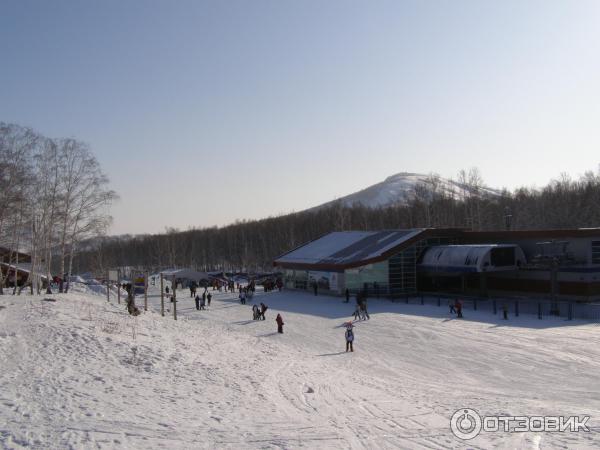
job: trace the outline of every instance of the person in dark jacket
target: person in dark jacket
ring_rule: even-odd
[[[358,305],[357,305],[355,310],[353,314],[354,314],[354,320],[360,320],[361,318],[360,306]]]
[[[360,305],[360,309],[363,321],[364,320],[370,320],[370,318],[367,307],[367,301],[365,296],[362,301]]]
[[[283,333],[283,327],[284,323],[282,318],[280,314],[277,314],[276,321],[278,328],[278,333]]]
[[[260,306],[260,318],[263,320],[265,320],[265,313],[268,308],[264,303],[261,303]]]
[[[350,293],[348,288],[346,288],[345,293],[345,298],[346,298],[345,302],[348,303],[349,303],[350,297]]]
[[[196,295],[195,300],[196,311],[200,309],[199,304],[200,306],[200,299],[199,295]]]
[[[207,295],[207,303],[208,307],[210,307],[212,298],[212,294],[209,292]]]

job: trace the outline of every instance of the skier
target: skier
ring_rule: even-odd
[[[259,320],[261,315],[259,309],[257,305],[253,305],[252,309],[253,311],[253,320]]]
[[[450,300],[449,298],[448,303],[450,314],[454,314],[456,313],[455,308],[454,302],[453,302],[451,298]]]
[[[314,295],[317,296],[318,294],[318,287],[317,282],[314,282],[313,285]]]
[[[246,295],[244,291],[242,290],[239,295],[240,303],[244,305],[246,304]]]
[[[350,293],[348,288],[346,288],[345,293],[345,298],[346,298],[345,302],[348,303],[349,303],[350,297]]]
[[[457,318],[463,318],[462,311],[462,302],[458,299],[456,299],[455,307],[457,314]]]
[[[261,303],[260,310],[260,318],[263,320],[265,320],[265,313],[268,308],[264,303]]]
[[[369,319],[370,321],[370,317],[368,313],[367,307],[367,303],[366,298],[362,300],[360,309],[361,309],[363,321]]]
[[[205,310],[206,300],[205,301],[205,296],[203,296],[200,302],[200,310]]]
[[[196,311],[197,310],[199,310],[200,299],[199,295],[196,295],[195,300]]]
[[[276,321],[278,328],[278,333],[283,333],[283,327],[284,323],[282,318],[280,314],[277,314]]]
[[[361,318],[360,306],[358,303],[354,312],[354,320],[360,320]]]
[[[207,295],[207,291],[205,291],[202,296],[202,301],[201,303],[205,305],[206,303]],[[210,295],[209,293],[208,295]]]
[[[210,307],[212,298],[212,294],[210,293],[208,293],[207,296],[207,303],[208,307]]]
[[[350,351],[353,352],[353,339],[354,341],[353,327],[351,323],[350,322],[347,326],[345,334],[346,344],[346,352]]]
[[[503,318],[504,320],[508,320],[508,307],[506,303],[504,304],[503,305]]]

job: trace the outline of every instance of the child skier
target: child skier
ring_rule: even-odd
[[[346,352],[350,351],[353,352],[353,339],[354,341],[353,327],[351,323],[350,322],[347,326],[345,334],[346,344]]]
[[[277,314],[276,321],[278,328],[278,333],[283,333],[283,327],[284,323],[282,318],[280,314]]]

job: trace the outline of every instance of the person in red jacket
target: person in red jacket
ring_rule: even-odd
[[[462,311],[462,302],[458,299],[456,299],[455,305],[455,309],[457,313],[457,318],[463,318]]]
[[[283,333],[283,327],[284,323],[282,318],[280,314],[277,314],[276,321],[278,328],[278,333]]]

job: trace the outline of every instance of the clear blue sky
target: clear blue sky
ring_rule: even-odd
[[[252,1],[46,1],[0,0],[0,120],[30,126],[51,137],[73,136],[90,143],[122,199],[113,209],[113,233],[159,232],[166,226],[179,227],[221,225],[243,218],[255,218],[307,208],[360,189],[401,171],[434,172],[450,177],[462,168],[478,166],[490,186],[542,185],[563,172],[576,176],[600,164],[600,1],[594,1]]]

